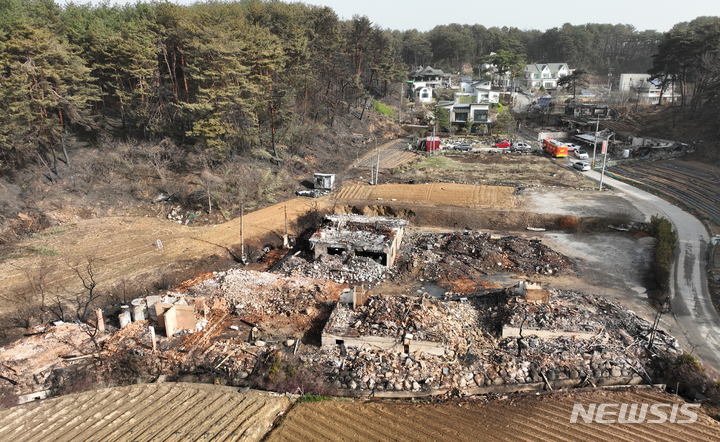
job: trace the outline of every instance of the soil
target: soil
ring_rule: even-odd
[[[529,441],[632,440],[643,441],[716,440],[720,424],[700,411],[697,422],[690,424],[666,423],[656,424],[646,422],[656,417],[649,415],[643,424],[616,424],[585,423],[580,416],[577,423],[569,423],[574,404],[581,403],[587,409],[590,404],[608,403],[615,404],[675,404],[682,403],[677,397],[654,390],[636,389],[627,391],[602,391],[579,393],[557,393],[508,397],[504,396],[493,400],[454,400],[437,404],[377,401],[330,401],[297,404],[269,436],[268,441],[338,440],[349,441],[385,441],[389,440],[428,441],[525,440]]]
[[[0,411],[0,440],[21,440],[29,442],[56,441],[106,441],[111,440],[120,442],[160,440],[236,440],[261,441],[277,417],[289,408],[291,401],[283,395],[251,390],[240,393],[237,388],[200,384],[176,383],[161,383],[95,390],[26,404]]]

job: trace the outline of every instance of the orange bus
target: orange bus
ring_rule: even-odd
[[[543,139],[543,147],[546,153],[556,158],[567,157],[568,153],[568,146],[565,144],[557,141],[553,139]]]

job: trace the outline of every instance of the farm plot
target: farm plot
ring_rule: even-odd
[[[290,407],[290,400],[283,395],[251,390],[239,394],[237,388],[200,384],[164,383],[137,385],[92,391],[21,405],[0,411],[0,440],[21,442],[48,441],[148,441],[155,440],[172,441],[193,440],[258,441],[262,439],[277,416]]]
[[[421,157],[416,153],[407,150],[407,140],[401,140],[396,142],[386,143],[380,147],[380,158],[379,160],[380,170],[391,170],[403,164],[416,160]],[[377,151],[371,148],[370,151],[356,161],[352,167],[365,168],[376,167],[378,162]]]
[[[615,166],[609,169],[612,174],[642,183],[660,192],[673,197],[709,216],[720,223],[720,183],[720,172],[713,167],[691,162],[679,161],[665,161],[649,163],[637,164],[630,166]]]
[[[268,441],[342,440],[347,441],[475,441],[479,440],[510,441],[588,441],[631,440],[636,441],[717,440],[720,424],[699,411],[697,422],[685,424],[666,422],[658,424],[647,422],[657,417],[648,413],[644,422],[631,424],[586,423],[579,417],[576,423],[570,423],[574,403],[581,403],[587,411],[590,404],[681,404],[674,396],[647,389],[621,392],[603,391],[580,393],[541,395],[490,401],[454,401],[438,404],[375,402],[339,402],[333,401],[299,404],[290,411],[283,423],[270,434]],[[670,412],[670,407],[661,409]]]
[[[515,188],[507,186],[478,186],[448,183],[431,183],[427,184],[389,184],[374,186],[353,185],[344,187],[336,196],[336,200],[365,200],[413,204],[444,205],[459,207],[478,207],[511,208],[516,207]]]

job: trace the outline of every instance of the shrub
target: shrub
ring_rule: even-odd
[[[710,368],[706,368],[693,354],[687,353],[677,356],[674,361],[669,361],[669,368],[666,381],[669,388],[678,389],[676,393],[688,395],[690,398],[694,398],[695,394],[700,393],[709,398],[712,403],[716,404],[720,404],[720,382],[716,373]]]
[[[676,234],[672,227],[672,225],[666,218],[654,216],[651,219],[651,225],[656,242],[652,266],[656,281],[663,292],[667,293],[669,289],[670,277],[672,262],[676,241]]]
[[[394,112],[393,112],[392,108],[388,106],[377,100],[373,99],[372,103],[373,109],[374,111],[387,117],[390,118],[392,117]]]
[[[306,395],[314,395],[318,397],[332,395],[333,389],[327,384],[324,374],[316,367],[304,364],[292,355],[286,355],[278,351],[269,357],[266,365],[258,370],[256,375],[252,376],[250,380],[251,384],[254,388],[280,392],[299,393]]]
[[[678,367],[683,365],[687,365],[697,371],[705,371],[701,364],[698,360],[693,354],[689,353],[683,353],[682,355],[678,356],[675,362],[675,366]]]

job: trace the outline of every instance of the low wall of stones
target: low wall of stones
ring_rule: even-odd
[[[460,394],[469,395],[506,394],[512,393],[549,390],[548,383],[553,390],[581,388],[592,385],[580,379],[565,379],[538,383],[512,384],[497,385],[459,389]],[[349,389],[341,389],[336,392],[335,396],[348,397],[404,398],[417,398],[430,397],[445,394],[455,389],[447,388],[437,388],[428,390],[406,391],[385,390]],[[630,376],[628,377],[602,378],[592,380],[597,388],[648,385],[641,376]],[[664,388],[662,384],[652,384],[652,385]]]

